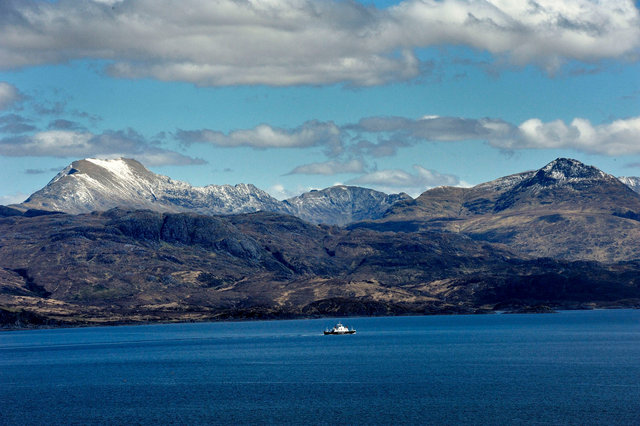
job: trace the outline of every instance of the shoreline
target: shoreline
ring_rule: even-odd
[[[553,314],[563,312],[579,311],[640,309],[638,304],[607,306],[593,306],[558,306],[552,307],[545,305],[528,306],[509,310],[498,309],[494,310],[479,309],[472,312],[453,312],[449,311],[437,312],[412,312],[372,314],[353,313],[349,314],[343,313],[332,313],[308,315],[302,314],[297,315],[289,314],[262,316],[213,317],[196,319],[141,320],[122,320],[97,322],[45,324],[27,324],[15,326],[4,324],[0,325],[0,332],[43,330],[103,327],[162,325],[174,324],[209,323],[264,321],[277,321],[334,318],[350,318],[401,317],[479,315],[524,315]]]

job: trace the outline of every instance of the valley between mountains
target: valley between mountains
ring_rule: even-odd
[[[0,321],[4,327],[94,325],[164,321],[195,321],[227,319],[450,313],[483,313],[499,311],[547,311],[559,308],[640,307],[640,195],[633,190],[635,178],[617,178],[572,159],[558,159],[537,170],[524,172],[468,188],[441,187],[428,190],[415,199],[405,194],[388,195],[365,188],[338,186],[279,201],[252,185],[212,185],[200,188],[153,173],[132,159],[105,160],[87,159],[74,162],[20,205],[0,206]]]

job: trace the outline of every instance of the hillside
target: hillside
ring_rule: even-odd
[[[29,217],[18,215],[0,218],[0,316],[6,325],[45,324],[60,325],[243,318],[275,318],[321,315],[488,312],[508,308],[524,308],[542,304],[560,307],[603,306],[634,306],[640,302],[640,264],[631,262],[607,266],[593,262],[570,262],[518,257],[503,246],[479,242],[461,235],[440,232],[384,233],[362,229],[351,230],[309,224],[293,217],[267,212],[227,216],[209,216],[114,209],[107,212],[77,215],[51,214]]]

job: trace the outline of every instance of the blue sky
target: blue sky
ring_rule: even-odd
[[[416,0],[367,2],[290,0],[233,1],[186,0],[8,1],[0,5],[0,204],[18,202],[47,183],[58,171],[77,158],[135,157],[152,170],[197,185],[250,182],[282,199],[310,189],[344,183],[415,195],[438,185],[473,185],[508,174],[539,168],[560,156],[575,158],[618,176],[640,175],[640,20],[637,2],[616,0],[598,1]]]

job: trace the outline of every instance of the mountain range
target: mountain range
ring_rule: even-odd
[[[31,195],[25,202],[14,207],[22,209],[33,209],[57,211],[73,214],[103,211],[116,207],[135,209],[148,209],[164,212],[192,212],[211,215],[222,214],[233,214],[264,211],[292,214],[312,223],[321,223],[342,225],[358,220],[379,218],[394,202],[412,198],[405,194],[389,195],[369,189],[339,185],[319,191],[315,190],[283,201],[278,200],[251,184],[195,186],[153,173],[136,160],[119,158],[110,160],[88,159],[76,161],[57,174],[45,187]]]
[[[251,185],[193,187],[152,173],[134,160],[87,160],[76,161],[21,205],[0,207],[0,322],[8,326],[102,324],[159,321],[184,321],[239,318],[278,318],[323,315],[361,315],[494,312],[504,310],[544,311],[555,308],[640,306],[640,195],[615,177],[571,159],[558,159],[537,170],[520,173],[468,188],[443,187],[431,189],[414,199],[402,194],[391,196],[362,188],[338,186],[279,201]]]
[[[21,210],[32,209],[64,212],[74,214],[104,211],[116,207],[135,209],[148,209],[164,212],[192,212],[211,215],[244,213],[266,211],[293,215],[311,223],[345,225],[355,222],[382,218],[390,207],[400,201],[411,204],[414,200],[405,193],[388,195],[371,189],[341,185],[309,192],[281,201],[274,198],[264,191],[251,184],[193,186],[187,183],[151,172],[136,160],[121,158],[108,160],[86,159],[73,162],[54,177],[45,187],[31,195],[24,203],[12,206]],[[470,190],[466,188],[440,187],[426,192],[421,197],[433,198],[436,193],[443,192],[443,197],[455,200],[458,192],[469,198],[484,200],[483,191],[504,192],[511,190],[511,183],[531,176],[536,171],[529,171],[478,185]],[[565,170],[554,170],[553,173],[566,174],[570,184],[577,179],[588,184],[587,178],[578,176],[590,168],[574,160],[559,159],[545,167],[559,168],[564,164]],[[622,177],[618,180],[635,191],[640,191],[640,178]],[[605,174],[599,171],[594,179],[604,178]],[[616,179],[607,174],[607,178]]]

